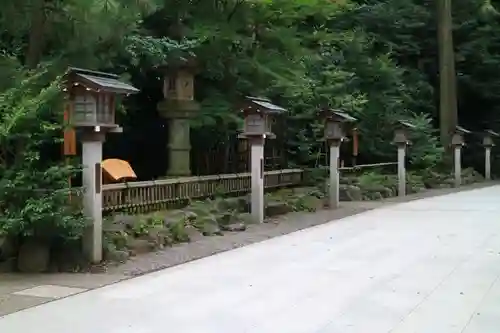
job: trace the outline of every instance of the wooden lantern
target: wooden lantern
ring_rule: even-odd
[[[286,111],[285,109],[272,103],[269,99],[258,97],[252,97],[248,96],[242,109],[244,116],[244,129],[241,137],[249,137],[274,138],[276,137],[272,131],[272,126],[275,119],[274,117]]]
[[[395,128],[394,137],[393,142],[398,145],[406,145],[410,144],[409,137],[409,131],[416,129],[414,125],[406,121],[398,121]]]
[[[470,134],[471,132],[460,126],[456,126],[455,130],[452,137],[451,145],[454,146],[464,146],[465,144],[464,136],[467,134]]]
[[[500,135],[500,134],[491,130],[486,130],[483,137],[483,146],[486,147],[491,147],[495,146],[493,139],[495,137],[499,137]]]
[[[117,127],[115,120],[115,96],[118,94],[127,94],[139,92],[139,90],[128,84],[119,81],[118,75],[76,68],[70,68],[67,77],[65,91],[69,92],[70,118],[70,122],[72,126],[79,127],[94,127],[107,128]]]
[[[347,113],[336,110],[330,109],[324,109],[321,113],[325,120],[324,136],[328,140],[335,140],[342,141],[345,137],[345,130],[346,124],[355,123],[357,119],[347,114]]]

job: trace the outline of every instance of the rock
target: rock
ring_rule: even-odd
[[[104,232],[105,237],[118,249],[125,249],[127,246],[128,238],[133,236],[129,236],[126,232]]]
[[[272,217],[289,213],[293,211],[291,207],[289,207],[286,203],[282,202],[270,202],[266,204],[264,213],[266,217]]]
[[[383,195],[380,192],[372,190],[364,190],[363,193],[363,200],[370,201],[374,201],[383,199]]]
[[[113,232],[117,232],[124,231],[128,229],[132,229],[138,222],[139,219],[135,216],[122,214],[114,215],[112,219],[107,219],[103,224],[103,230],[106,231]]]
[[[339,191],[340,197],[340,201],[362,201],[363,199],[362,191],[359,187],[352,185],[340,185]]]
[[[154,228],[148,230],[148,233],[146,237],[150,242],[152,242],[158,247],[159,247],[172,244],[170,232],[167,228],[158,227],[154,227]]]
[[[194,227],[192,226],[187,226],[186,228],[186,232],[189,238],[190,243],[191,242],[195,242],[200,240],[204,238],[203,234]]]
[[[216,218],[215,216],[211,214],[204,217],[199,220],[197,226],[204,236],[207,236],[222,235],[222,233]]]
[[[164,220],[164,226],[168,228],[175,224],[180,223],[184,223],[186,220],[185,212],[184,212],[180,210],[170,211],[165,217]]]
[[[185,214],[185,221],[192,223],[197,219],[198,215],[198,214],[192,211],[186,211]]]
[[[105,253],[105,259],[108,261],[119,263],[124,263],[129,259],[130,255],[128,251],[120,250],[113,250]]]
[[[301,195],[297,197],[292,199],[291,202],[294,209],[294,210],[299,211],[304,211],[313,212],[323,207],[323,200],[322,200],[315,196],[307,195],[308,194],[304,195]]]
[[[82,247],[80,242],[74,241],[76,242],[70,242],[63,244],[59,247],[53,249],[52,254],[52,263],[57,267],[57,271],[62,272],[74,272],[78,271],[88,263],[82,251]]]
[[[231,211],[235,211],[242,212],[246,211],[248,204],[247,200],[243,197],[239,197],[235,198],[231,198],[221,199],[216,201],[215,206],[216,210],[220,212]]]
[[[130,238],[128,242],[127,247],[131,253],[131,255],[135,255],[147,253],[154,251],[157,249],[156,244],[146,239],[140,239]]]
[[[243,223],[232,223],[234,224],[224,225],[226,226],[221,226],[221,228],[223,231],[234,232],[241,232],[246,230],[246,225]]]
[[[234,218],[235,212],[231,211],[228,211],[221,213],[216,216],[217,223],[221,226],[228,225],[234,222]]]
[[[245,224],[245,225],[254,224],[255,224],[255,220],[254,222],[252,215],[249,213],[241,213],[236,216],[235,220]]]
[[[41,242],[38,242],[34,240],[26,240],[21,246],[19,252],[17,263],[17,267],[20,272],[27,273],[41,273],[47,271],[50,261],[50,251],[49,246]]]
[[[16,245],[14,241],[10,238],[6,236],[0,236],[0,260],[6,260],[16,256],[17,252],[16,249]]]
[[[0,273],[10,273],[14,271],[16,267],[16,258],[12,257],[5,260],[1,261],[0,262]]]

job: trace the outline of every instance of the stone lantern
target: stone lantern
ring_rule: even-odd
[[[191,144],[190,146],[190,119],[199,109],[199,105],[194,99],[194,78],[197,70],[197,66],[194,58],[189,60],[176,63],[164,68],[163,69],[163,86],[162,90],[164,98],[157,106],[160,115],[168,120],[169,124],[169,138],[168,142],[169,162],[169,168],[167,172],[168,176],[187,176],[191,175],[190,163]]]
[[[414,125],[407,121],[398,121],[395,127],[393,143],[397,146],[398,166],[398,196],[405,196],[406,194],[406,150],[407,146],[411,144],[409,137],[409,133],[415,129]]]
[[[265,139],[274,139],[275,135],[272,131],[272,125],[274,121],[274,117],[287,111],[283,108],[272,103],[268,98],[247,96],[242,106],[241,111],[244,116],[244,126],[243,131],[238,137],[249,141],[251,156],[250,168],[252,185],[251,190],[251,211],[252,217],[256,223],[262,223],[264,219],[264,149]]]
[[[324,109],[320,113],[325,122],[324,127],[324,136],[330,147],[330,160],[329,164],[330,170],[329,199],[329,206],[334,209],[339,207],[339,193],[340,181],[339,168],[340,146],[345,139],[346,128],[348,124],[352,124],[358,120],[342,111],[331,109]]]
[[[83,200],[84,213],[89,220],[91,225],[84,235],[84,252],[93,263],[102,261],[102,171],[101,167],[102,157],[102,146],[107,133],[117,133],[122,132],[122,128],[115,122],[115,107],[117,95],[126,95],[140,91],[132,86],[120,81],[118,75],[70,67],[65,77],[65,86],[64,91],[68,94],[69,123],[79,134],[82,144],[82,161],[84,168],[82,176],[82,181],[85,192]]]
[[[455,186],[458,187],[461,185],[461,151],[465,144],[465,135],[470,134],[470,131],[460,126],[456,126],[452,136],[451,145],[453,149],[454,159]]]
[[[491,151],[492,149],[495,145],[493,139],[500,136],[498,133],[491,130],[487,130],[484,132],[483,139],[483,145],[485,149],[485,176],[486,180],[491,180]]]

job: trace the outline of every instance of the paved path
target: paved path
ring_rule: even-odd
[[[127,333],[173,332],[178,333],[377,333],[381,332],[404,333],[499,333],[500,322],[500,186],[487,188],[389,206],[295,233],[73,296],[19,312],[0,318],[0,332],[47,333],[86,333],[90,332]]]

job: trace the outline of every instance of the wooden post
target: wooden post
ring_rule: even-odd
[[[339,207],[339,187],[340,185],[339,166],[340,140],[330,140],[330,181],[329,190],[330,208],[335,209]]]
[[[357,129],[355,127],[352,132],[353,140],[353,144],[352,149],[353,147],[352,156],[352,166],[356,166],[357,162],[357,158],[359,149],[359,141]]]
[[[63,153],[65,160],[66,165],[68,166],[70,161],[69,156],[76,156],[76,134],[74,128],[68,127],[70,126],[71,104],[70,102],[65,103],[64,118],[64,127],[65,125],[63,140]],[[68,185],[71,190],[71,177],[71,175],[68,178]],[[69,193],[69,197],[70,203],[72,199],[71,191]]]
[[[489,181],[490,179],[491,181],[491,148],[490,146],[486,146],[485,149],[485,179]]]
[[[264,219],[264,144],[265,140],[263,137],[259,138],[251,137],[249,141],[251,149],[251,163],[250,161],[251,169],[251,214],[255,223],[263,223]]]
[[[398,146],[398,196],[402,197],[406,195],[406,169],[405,163],[406,155],[405,157],[406,149],[406,145],[400,144]]]

